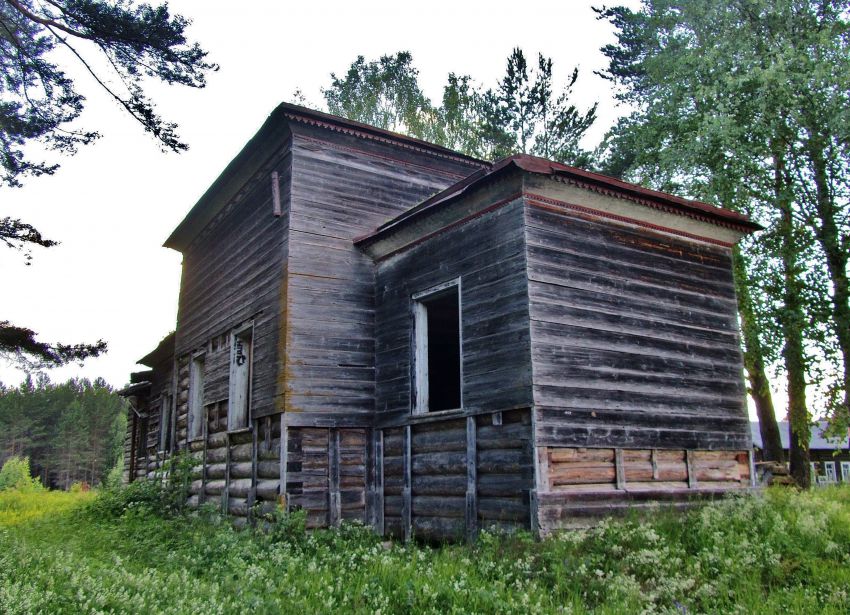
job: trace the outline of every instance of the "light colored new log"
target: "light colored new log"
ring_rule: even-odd
[[[628,483],[626,490],[630,492],[653,491],[653,490],[668,491],[680,491],[685,492],[689,490],[685,481],[659,481],[651,480],[649,481],[636,481]]]
[[[616,486],[613,482],[601,483],[573,484],[557,485],[553,485],[550,491],[562,493],[571,493],[594,492],[598,491],[611,492],[617,491]]]
[[[571,448],[563,448],[549,447],[549,462],[554,463],[574,461],[614,461],[614,449]]]
[[[696,450],[691,452],[694,462],[698,464],[701,463],[713,461],[736,460],[739,452],[730,450],[724,451],[712,451]]]
[[[648,449],[621,449],[624,462],[641,461],[650,461],[651,457],[652,451]]]
[[[554,486],[558,485],[587,483],[612,482],[616,481],[616,471],[612,463],[611,465],[591,467],[578,469],[569,469],[561,468],[550,470],[550,484]]]

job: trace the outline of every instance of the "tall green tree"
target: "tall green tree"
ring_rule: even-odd
[[[199,88],[205,85],[206,72],[218,68],[205,60],[207,54],[198,44],[187,41],[185,31],[190,21],[179,15],[171,15],[166,4],[156,6],[129,1],[111,2],[103,0],[1,0],[0,5],[0,62],[4,77],[0,84],[0,159],[3,171],[2,182],[17,186],[24,175],[52,174],[59,165],[29,159],[22,148],[27,142],[38,141],[49,148],[73,155],[78,146],[88,144],[99,136],[98,131],[71,129],[67,125],[79,117],[84,108],[85,98],[77,89],[76,84],[55,61],[54,49],[65,49],[107,94],[166,149],[177,151],[188,148],[179,138],[175,124],[163,119],[144,90],[144,79],[153,78],[166,83]]]
[[[385,55],[374,61],[366,61],[363,56],[357,56],[343,77],[332,73],[329,87],[321,90],[330,113],[394,131],[425,139],[435,139],[435,110],[421,89],[418,82],[418,71],[413,64],[412,55],[408,52],[402,51],[392,55]]]
[[[57,58],[64,57],[90,75],[100,88],[166,150],[181,151],[188,147],[178,136],[176,125],[161,116],[144,90],[147,79],[196,88],[205,87],[207,73],[218,68],[206,60],[207,52],[185,37],[190,20],[170,13],[167,4],[154,5],[126,0],[0,0],[0,140],[0,184],[18,188],[25,177],[55,173],[59,163],[31,158],[29,145],[39,145],[42,151],[71,155],[100,136],[97,130],[81,128],[73,122],[82,115],[86,100]],[[102,341],[92,344],[61,344],[38,341],[33,330],[0,319],[0,356],[30,368],[52,367],[103,353],[107,345]],[[4,217],[0,219],[0,243],[23,253],[28,265],[32,248],[56,246],[56,241],[44,237],[33,226],[18,218]]]
[[[507,58],[505,73],[496,86],[486,89],[476,83],[470,75],[448,74],[440,105],[434,105],[419,87],[418,72],[408,51],[367,62],[361,55],[352,64],[343,78],[332,73],[330,86],[322,90],[328,110],[332,113],[427,140],[480,158],[495,159],[517,153],[529,153],[580,166],[588,166],[592,155],[580,145],[581,140],[596,118],[596,104],[582,112],[570,101],[579,71],[574,69],[563,88],[557,88],[554,80],[552,60],[539,54],[536,65],[529,66],[522,50],[517,48]]]
[[[127,406],[124,400],[100,378],[93,382],[83,379],[72,379],[64,383],[52,384],[46,375],[42,374],[33,379],[28,376],[19,387],[0,387],[0,465],[7,459],[14,456],[29,458],[34,472],[45,485],[66,489],[74,482],[83,481],[93,484],[101,482],[109,471],[120,459],[126,427]]]
[[[745,244],[748,254],[738,267],[739,297],[745,301],[766,292],[767,298],[749,304],[767,310],[760,315],[742,306],[745,358],[752,391],[764,390],[763,357],[778,356],[787,380],[792,438],[792,472],[800,485],[808,482],[807,449],[810,419],[806,403],[807,386],[819,369],[818,363],[832,356],[828,348],[837,341],[843,352],[835,368],[843,372],[840,414],[846,414],[848,357],[840,340],[846,333],[843,290],[846,280],[846,258],[825,256],[847,236],[819,212],[844,213],[834,217],[846,224],[846,137],[837,127],[847,125],[847,3],[786,0],[686,1],[647,0],[637,12],[622,6],[599,11],[618,28],[618,42],[603,49],[610,63],[603,75],[620,86],[620,97],[637,110],[617,126],[607,140],[606,170],[673,190],[739,207],[763,221],[768,228],[759,240]],[[816,180],[820,168],[816,152],[831,152],[830,185]],[[762,426],[772,424],[766,396],[755,396]],[[765,335],[757,328],[773,316],[779,324],[779,336]],[[746,268],[753,260],[772,265],[751,271]],[[831,139],[813,140],[816,126]],[[821,325],[826,303],[833,309],[827,311],[828,331]],[[829,272],[829,282],[824,286],[821,271]],[[775,437],[763,431],[766,441]]]

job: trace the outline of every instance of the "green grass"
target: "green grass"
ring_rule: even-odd
[[[523,535],[509,538],[484,534],[476,547],[456,545],[438,548],[383,543],[364,528],[352,526],[305,535],[284,526],[277,532],[238,531],[215,515],[159,517],[145,503],[115,506],[115,501],[90,494],[0,492],[0,613],[316,613],[320,612],[535,613],[847,613],[850,595],[850,486],[802,493],[774,489],[760,496],[725,500],[681,516],[660,512],[650,518],[605,523],[589,531],[566,533],[540,542]]]

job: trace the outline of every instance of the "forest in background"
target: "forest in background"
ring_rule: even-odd
[[[29,457],[32,474],[40,479],[42,484],[51,488],[68,489],[73,483],[84,482],[93,485],[102,483],[110,469],[120,461],[127,417],[127,404],[104,380],[71,379],[63,383],[52,383],[47,375],[39,374],[34,378],[29,376],[17,387],[8,387],[0,383],[0,467],[10,457]]]

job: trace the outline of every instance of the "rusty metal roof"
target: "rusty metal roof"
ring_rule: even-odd
[[[445,203],[461,197],[485,182],[491,181],[511,171],[521,171],[543,175],[564,177],[578,184],[616,196],[625,197],[652,206],[662,206],[685,214],[736,227],[746,232],[751,232],[764,228],[743,214],[707,203],[680,197],[627,182],[597,173],[527,154],[516,154],[497,161],[488,168],[474,173],[380,226],[373,232],[355,239],[357,245],[367,245],[403,226]]]

